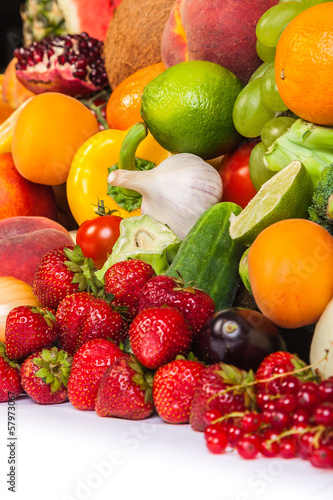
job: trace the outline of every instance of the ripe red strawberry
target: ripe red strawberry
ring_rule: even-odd
[[[26,392],[36,403],[43,404],[54,404],[61,403],[68,400],[67,391],[67,383],[72,359],[65,351],[57,349],[57,346],[50,349],[42,349],[32,354],[22,363],[21,370],[21,378],[23,388]]]
[[[198,380],[201,373],[204,369],[204,365],[198,361],[183,359],[176,359],[158,369],[154,375],[153,384],[153,400],[155,408],[160,417],[166,422],[175,424],[188,423],[189,421],[191,403]]]
[[[130,320],[133,320],[136,315],[137,315],[140,297],[144,286],[146,282],[156,275],[154,269],[150,264],[138,259],[130,259],[128,260],[119,262],[110,267],[106,272],[104,276],[104,281],[105,293],[110,293],[114,295],[114,304],[120,306],[125,306],[129,309],[125,316]]]
[[[169,276],[159,275],[150,280],[143,288],[139,304],[139,312],[149,307],[154,307],[166,304],[179,310],[186,318],[192,330],[196,332],[200,330],[204,323],[212,316],[215,311],[215,304],[211,297],[203,291],[191,286],[185,287],[184,283],[181,279],[177,279]]]
[[[96,413],[101,417],[116,417],[133,420],[140,420],[148,417],[153,413],[154,409],[151,392],[153,374],[144,370],[133,356],[127,355],[116,360],[104,373],[98,389],[95,407]]]
[[[33,306],[17,306],[10,311],[7,317],[5,331],[6,352],[10,359],[21,361],[34,352],[44,347],[49,347],[55,343],[58,335],[58,329],[55,320],[55,311],[44,307],[40,308]]]
[[[294,375],[303,381],[312,380],[316,378],[311,369],[308,369],[306,363],[301,360],[297,355],[284,351],[276,351],[265,357],[256,371],[255,378],[257,382],[256,386],[257,392],[265,393],[278,394],[280,391],[280,384],[284,377],[273,378],[279,375],[286,374],[299,369],[303,370],[292,375]],[[259,384],[260,380],[266,381]]]
[[[59,304],[56,314],[56,319],[59,330],[59,343],[60,347],[72,355],[86,342],[95,338],[109,338],[117,344],[126,338],[128,329],[127,324],[120,313],[107,301],[88,292],[77,292],[65,297]]]
[[[208,410],[218,410],[223,415],[236,411],[242,412],[253,407],[254,403],[254,391],[252,383],[254,379],[254,375],[252,371],[248,372],[241,370],[234,366],[223,363],[216,363],[207,367],[202,371],[195,389],[190,412],[190,423],[192,428],[197,431],[204,431],[209,423],[206,419],[206,414]]]
[[[23,392],[23,389],[21,383],[20,369],[20,365],[14,361],[10,360],[6,354],[5,344],[2,342],[0,342],[0,402],[9,401],[9,400],[17,398],[17,396]]]
[[[126,355],[118,346],[109,340],[105,339],[93,339],[82,345],[76,352],[73,358],[70,374],[67,387],[69,400],[74,407],[80,410],[94,410],[98,387],[100,383],[102,376],[107,368],[118,358]]]
[[[179,310],[168,306],[152,307],[141,311],[132,322],[129,329],[129,339],[131,348],[134,355],[143,366],[152,369],[156,369],[165,364],[175,359],[178,354],[187,355],[190,350],[193,336],[193,332],[190,329],[185,318]]]
[[[79,291],[92,291],[96,293],[104,287],[97,279],[94,273],[94,265],[92,259],[85,258],[82,253],[81,249],[78,245],[72,246],[67,245],[46,253],[42,258],[35,272],[33,283],[33,292],[43,306],[56,309],[61,300],[67,295]]]

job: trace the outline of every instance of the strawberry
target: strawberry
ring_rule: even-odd
[[[55,311],[50,309],[24,305],[15,307],[8,314],[6,321],[5,333],[6,349],[7,354],[11,359],[21,361],[34,352],[44,347],[49,347],[55,343],[58,335],[58,329],[55,320]]]
[[[21,373],[22,387],[26,392],[36,403],[43,404],[54,404],[61,403],[68,400],[67,391],[67,383],[72,359],[65,351],[57,349],[57,346],[50,349],[42,349],[32,354],[22,363],[20,373]]]
[[[207,366],[202,372],[197,383],[192,401],[190,413],[190,423],[192,428],[197,431],[204,431],[207,426],[210,422],[206,420],[206,414],[208,410],[216,410],[223,416],[231,413],[235,411],[242,412],[253,407],[255,399],[253,385],[254,375],[252,371],[247,372],[236,367],[221,362]]]
[[[277,377],[278,375],[289,374],[296,377],[302,381],[312,380],[316,379],[316,376],[298,356],[285,351],[276,351],[266,356],[260,364],[255,375],[257,390],[258,393],[280,394],[280,385],[286,377]],[[301,370],[297,373],[294,373],[296,370]],[[266,382],[260,383],[261,379]]]
[[[149,307],[154,307],[166,304],[179,310],[186,318],[192,330],[195,332],[199,331],[206,321],[212,316],[215,311],[215,304],[211,297],[203,291],[191,286],[185,287],[184,280],[168,276],[162,275],[158,275],[147,282],[142,291],[139,306],[139,312]]]
[[[67,295],[79,291],[91,291],[96,294],[103,289],[103,285],[99,281],[94,273],[94,265],[92,259],[86,258],[78,245],[72,246],[67,245],[46,253],[41,259],[39,264],[35,272],[33,283],[33,292],[39,301],[43,306],[56,309],[61,300]]]
[[[120,306],[126,306],[128,309],[127,315],[129,320],[133,320],[138,312],[139,302],[143,286],[149,280],[156,275],[153,267],[150,264],[138,259],[128,259],[130,260],[121,261],[111,266],[106,272],[104,276],[104,281],[105,293],[110,293],[114,295],[114,304]]]
[[[189,423],[190,409],[194,391],[200,375],[204,369],[204,365],[198,361],[185,359],[176,359],[158,369],[154,375],[153,384],[153,400],[155,408],[160,417],[166,422],[176,424]]]
[[[185,318],[179,310],[168,306],[152,307],[141,311],[132,322],[129,329],[129,339],[131,348],[134,355],[143,366],[150,369],[156,369],[165,364],[173,360],[179,354],[187,355],[190,351],[193,335],[189,327]]]
[[[14,361],[10,360],[6,354],[5,344],[2,342],[0,342],[0,402],[9,401],[9,400],[17,398],[17,396],[23,392],[23,389],[21,383],[20,369],[20,365]]]
[[[59,329],[59,343],[60,347],[72,355],[86,342],[95,338],[109,338],[117,344],[126,338],[128,329],[127,324],[120,313],[111,304],[101,297],[97,297],[88,292],[77,292],[65,297],[59,304],[56,314],[56,319]]]
[[[148,417],[153,413],[154,409],[151,392],[153,374],[149,371],[145,371],[133,356],[128,354],[119,358],[104,372],[98,389],[95,407],[97,415],[101,417],[116,417],[133,420],[140,420]]]
[[[69,400],[74,407],[80,410],[94,410],[98,386],[105,371],[116,359],[126,354],[114,343],[106,339],[93,339],[82,345],[76,352],[73,358],[70,374],[67,387]]]

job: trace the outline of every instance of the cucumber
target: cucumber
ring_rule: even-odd
[[[230,217],[232,213],[238,215],[242,209],[237,204],[229,202],[221,202],[214,205],[203,213],[181,243],[177,253],[165,274],[169,276],[177,277],[181,276],[187,285],[192,285],[207,292],[215,302],[216,311],[232,306],[240,283],[239,266],[240,260],[245,250],[245,246],[232,240],[229,235]]]

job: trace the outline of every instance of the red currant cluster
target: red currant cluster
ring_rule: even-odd
[[[206,445],[210,452],[217,454],[222,453],[229,449],[236,449],[239,455],[245,459],[254,459],[260,454],[266,457],[279,457],[288,459],[298,457],[308,460],[314,467],[323,468],[333,468],[333,377],[320,381],[303,381],[295,375],[286,375],[279,378],[273,378],[270,382],[258,385],[256,396],[256,410],[246,412],[234,412],[224,416],[217,410],[209,410],[206,414],[206,420],[211,423],[205,429]]]

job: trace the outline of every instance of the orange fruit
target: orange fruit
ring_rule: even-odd
[[[140,113],[141,101],[141,97],[144,87],[157,76],[166,69],[163,63],[157,63],[141,69],[132,74],[123,81],[113,90],[106,107],[106,117],[109,128],[113,128],[122,130],[126,130],[136,123],[142,121]]]
[[[12,142],[12,152],[15,165],[21,175],[32,182],[49,185],[58,185],[66,182],[71,164],[76,152],[85,141],[99,131],[98,123],[92,112],[83,104],[79,100],[61,93],[49,92],[34,96],[27,103],[19,114],[14,128]]]
[[[333,88],[332,83],[333,69],[333,2],[319,4],[305,10],[294,18],[283,31],[277,44],[275,62],[275,77],[278,90],[283,101],[288,108],[304,120],[323,125],[333,125]]]
[[[273,224],[262,231],[253,242],[248,253],[248,267],[251,286],[254,298],[261,312],[279,326],[286,328],[295,328],[316,323],[333,295],[333,237],[320,225],[306,219],[288,219]]]

